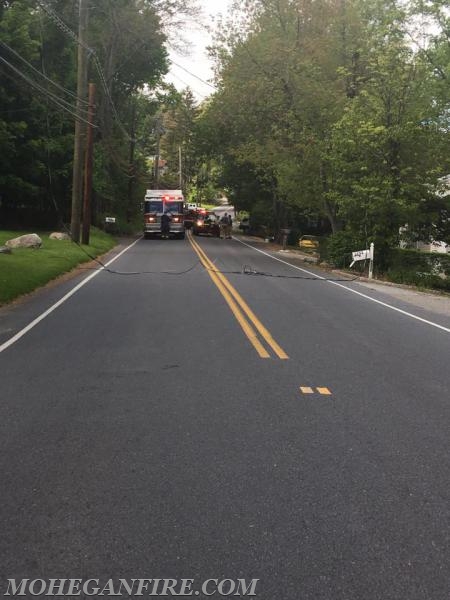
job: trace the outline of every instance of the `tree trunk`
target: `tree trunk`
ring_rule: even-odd
[[[333,234],[338,232],[342,230],[343,226],[342,221],[338,218],[337,213],[337,208],[336,204],[328,200],[326,196],[329,190],[327,175],[325,166],[323,161],[320,166],[320,173],[322,188],[322,199],[324,211],[326,215],[330,222]]]

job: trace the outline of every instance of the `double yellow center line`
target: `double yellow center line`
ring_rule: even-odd
[[[243,331],[261,358],[270,358],[271,356],[266,348],[263,344],[262,339],[268,345],[279,359],[285,360],[289,357],[273,338],[267,329],[259,320],[241,296],[228,280],[216,267],[210,260],[198,243],[197,243],[189,233],[188,238],[194,250],[213,281],[227,303]]]

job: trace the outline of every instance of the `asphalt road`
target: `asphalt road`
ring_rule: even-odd
[[[0,595],[6,591],[5,580],[12,578],[191,578],[197,583],[207,579],[259,579],[256,596],[262,600],[448,600],[450,596],[450,324],[444,315],[413,307],[356,284],[316,278],[313,268],[303,272],[235,240],[197,239],[197,252],[189,241],[141,240],[90,281],[13,343],[8,341],[86,277],[86,273],[0,312]]]

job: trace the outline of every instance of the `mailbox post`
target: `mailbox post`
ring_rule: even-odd
[[[373,278],[373,274],[374,256],[374,243],[371,243],[370,246],[370,253],[369,272],[369,279],[371,279]]]
[[[108,233],[112,233],[115,231],[116,225],[116,218],[114,217],[105,217],[105,231]]]
[[[352,253],[352,263],[350,264],[350,268],[357,262],[362,260],[366,261],[369,258],[369,279],[373,278],[374,254],[374,243],[371,243],[369,249],[353,252]]]
[[[291,229],[285,228],[283,229],[281,229],[280,232],[282,234],[282,238],[283,250],[286,251],[287,241],[288,237],[291,232]]]

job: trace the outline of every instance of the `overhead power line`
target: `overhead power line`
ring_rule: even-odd
[[[193,77],[197,79],[206,85],[210,87],[215,90],[218,89],[214,85],[204,80],[187,69],[181,65],[172,60],[171,61],[172,63],[186,72]]]
[[[120,119],[118,112],[114,103],[107,83],[97,55],[93,53],[94,64],[96,68],[99,75],[101,84],[104,91],[108,99],[117,123],[123,134],[124,134],[128,141],[136,142],[136,140],[130,136],[128,132],[123,124]]]
[[[73,115],[76,116],[75,107],[64,99],[57,96],[42,86],[7,60],[4,57],[0,56],[0,61],[6,65],[35,89],[39,91],[54,102],[61,108]]]
[[[40,92],[63,110],[72,115],[76,119],[94,127],[99,127],[96,125],[91,123],[77,114],[74,107],[61,98],[44,88],[17,68],[3,57],[0,56],[0,61],[2,62],[34,88]]]
[[[49,7],[42,1],[38,0],[39,5],[61,30],[77,44],[85,49],[89,56],[93,58],[93,62],[99,76],[101,84],[113,112],[117,124],[128,141],[132,141],[135,142],[137,140],[132,139],[127,130],[121,121],[116,107],[113,100],[99,59],[94,49],[81,42],[78,35],[69,28],[54,10]]]
[[[41,112],[43,107],[37,106],[30,106],[26,108],[16,109],[9,109],[1,111],[0,110],[0,114],[26,113]],[[11,73],[5,71],[4,74],[5,77],[14,82],[17,83],[17,79],[15,75],[11,71]],[[56,112],[65,113],[68,111],[65,107],[61,108],[61,107],[55,105],[52,107]],[[49,100],[49,98],[47,95],[46,99]]]
[[[65,88],[53,80],[33,66],[32,64],[6,43],[0,40],[0,42],[4,47],[36,73],[58,89],[63,92],[69,95],[75,99],[79,99],[84,104],[88,105],[87,101],[77,97],[77,95],[69,89]]]
[[[59,17],[57,13],[40,0],[37,0],[39,5],[55,23],[58,27],[76,43],[84,48],[89,54],[93,54],[93,50],[86,45],[87,44],[82,43],[77,34],[68,27],[63,20]]]
[[[189,84],[178,76],[173,73],[171,73],[171,76],[175,77],[178,80],[184,85],[189,88],[193,91],[198,95],[204,98],[208,98],[207,97],[205,94],[201,93],[197,90],[196,89],[191,87],[190,84]]]

